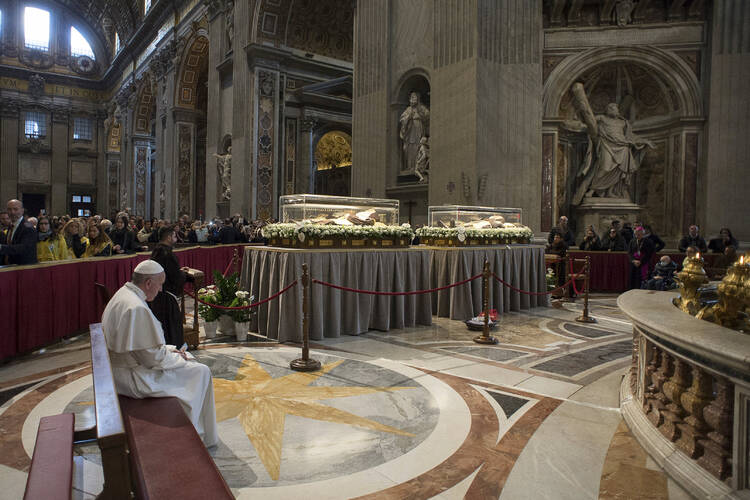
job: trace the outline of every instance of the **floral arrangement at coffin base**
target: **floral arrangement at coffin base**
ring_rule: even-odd
[[[254,299],[248,292],[239,289],[239,275],[237,272],[225,277],[218,271],[213,271],[214,284],[198,290],[197,296],[201,300],[213,304],[226,307],[235,307],[249,305]],[[198,310],[200,317],[207,322],[217,321],[221,315],[225,315],[231,317],[234,322],[248,322],[253,313],[254,309],[229,310],[214,308],[208,305],[200,304]]]
[[[265,226],[262,231],[263,236],[268,239],[277,238],[299,239],[303,240],[311,238],[316,239],[388,239],[403,238],[412,241],[415,233],[409,224],[404,224],[400,226],[345,226],[326,224],[275,223]]]
[[[462,227],[454,228],[448,228],[428,226],[417,229],[416,234],[422,239],[456,239],[460,241],[471,240],[499,240],[502,244],[513,243],[526,243],[530,242],[533,236],[531,229],[525,226],[521,227],[503,228],[466,228]]]

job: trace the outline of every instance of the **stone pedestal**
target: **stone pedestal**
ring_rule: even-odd
[[[580,205],[576,207],[574,217],[576,224],[576,241],[579,242],[583,239],[584,232],[586,227],[592,224],[600,238],[604,235],[606,230],[610,225],[612,220],[618,220],[622,223],[627,222],[635,223],[641,219],[643,208],[627,199],[621,198],[608,198],[586,197]]]

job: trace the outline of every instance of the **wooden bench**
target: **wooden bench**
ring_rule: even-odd
[[[95,436],[101,450],[104,485],[101,498],[123,499],[132,498],[130,493],[139,499],[221,499],[234,497],[181,405],[175,397],[135,399],[117,395],[107,348],[100,324],[90,326],[96,423]]]
[[[39,425],[31,464],[24,494],[24,500],[45,500],[70,499],[72,494],[73,450],[74,426],[74,415],[69,413],[41,418]]]

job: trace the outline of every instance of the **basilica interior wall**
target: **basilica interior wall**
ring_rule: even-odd
[[[581,81],[595,114],[602,113],[609,101],[620,104],[635,133],[654,143],[646,152],[627,194],[639,210],[601,213],[599,226],[614,216],[647,222],[671,243],[695,221],[709,234],[748,216],[743,197],[750,186],[744,173],[750,152],[742,139],[750,124],[748,101],[750,34],[740,0],[639,2],[626,10],[626,2],[596,1],[432,0],[328,0],[319,2],[210,0],[180,3],[175,14],[158,7],[140,22],[124,20],[91,35],[99,64],[86,78],[61,56],[66,44],[58,39],[50,61],[29,58],[11,48],[20,34],[3,20],[2,63],[14,69],[0,77],[2,151],[0,155],[0,196],[42,195],[51,212],[70,212],[73,193],[92,197],[94,211],[107,214],[128,207],[139,215],[173,217],[181,212],[206,217],[240,212],[252,217],[276,217],[279,194],[316,191],[315,147],[328,130],[352,132],[351,194],[398,198],[408,207],[412,222],[420,223],[428,205],[450,203],[523,207],[525,221],[536,231],[547,231],[560,215],[577,216],[573,199],[588,146],[586,133],[569,129],[565,123],[579,118],[571,102],[570,85]],[[414,89],[430,110],[429,141],[431,170],[428,183],[404,172],[399,120]],[[36,109],[44,114],[49,133],[39,141],[28,141],[20,127],[25,112]],[[232,143],[231,199],[224,198],[219,158]],[[92,139],[74,141],[71,130],[76,117],[91,120]],[[115,29],[135,36],[120,53],[112,54]],[[739,239],[750,239],[738,226]]]

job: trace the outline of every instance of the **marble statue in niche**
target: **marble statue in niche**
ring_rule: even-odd
[[[430,153],[429,149],[428,138],[424,136],[420,141],[420,146],[417,155],[415,173],[418,177],[420,182],[428,182]]]
[[[417,164],[417,159],[421,145],[421,139],[429,137],[429,109],[421,103],[419,92],[411,92],[409,99],[409,105],[400,116],[400,129],[399,136],[402,142],[402,161],[401,174],[412,174],[416,172]]]
[[[572,89],[574,106],[582,121],[566,121],[564,127],[576,131],[586,131],[588,135],[588,148],[576,180],[577,186],[572,205],[580,205],[584,199],[594,197],[619,199],[626,203],[631,202],[629,193],[633,182],[633,175],[638,169],[646,153],[646,147],[653,148],[654,144],[650,141],[633,134],[629,121],[621,115],[618,104],[612,103],[607,105],[605,114],[595,116],[590,106],[582,84],[576,82]]]
[[[626,26],[632,22],[632,12],[634,8],[634,2],[631,0],[619,0],[616,5],[614,10],[616,23],[620,28]]]
[[[214,154],[217,159],[217,168],[221,185],[220,195],[221,199],[218,201],[229,201],[231,198],[231,163],[232,157],[231,150],[231,146],[228,146],[226,153],[222,155]]]

